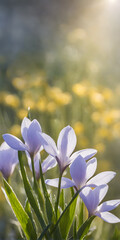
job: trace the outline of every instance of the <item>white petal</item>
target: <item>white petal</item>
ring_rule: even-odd
[[[27,131],[27,144],[29,147],[29,152],[32,153],[37,153],[35,152],[39,151],[40,146],[42,145],[39,138],[37,133],[41,132],[41,128],[39,123],[35,118],[31,123]]]
[[[3,138],[8,145],[12,148],[16,150],[23,151],[27,150],[27,146],[26,148],[25,144],[23,144],[23,142],[21,140],[14,136],[10,134],[5,134],[4,133]]]
[[[105,221],[109,223],[116,223],[120,222],[120,219],[114,215],[108,212],[98,212],[94,214],[99,217]]]
[[[49,155],[42,163],[41,166],[42,164],[42,172],[44,173],[48,170],[56,166],[57,164],[57,162],[55,158]]]
[[[21,127],[21,133],[23,138],[26,143],[27,141],[27,131],[31,123],[31,121],[26,117],[25,117],[22,122]]]
[[[87,162],[86,176],[86,180],[87,180],[94,175],[95,172],[97,167],[97,159],[95,158],[93,158]]]
[[[97,150],[93,149],[85,149],[78,151],[72,154],[71,159],[72,161],[79,155],[83,157],[85,161],[89,160],[90,158],[94,156],[97,152]]]
[[[107,184],[109,182],[115,177],[116,173],[112,171],[107,171],[100,173],[95,176],[87,182],[87,185],[89,185],[93,187],[98,186],[103,184]]]
[[[116,208],[120,203],[120,199],[116,200],[112,200],[104,202],[100,205],[98,206],[97,211],[100,212],[110,211]]]
[[[41,143],[43,146],[46,152],[54,157],[57,156],[58,153],[56,145],[53,139],[48,135],[44,133],[39,133],[39,136]]]
[[[61,154],[62,157],[66,157],[65,156],[69,157],[75,148],[76,144],[76,136],[74,131],[72,127],[68,126],[64,128],[63,128],[60,133],[58,138],[57,145],[58,149]]]
[[[70,173],[72,178],[75,183],[76,187],[80,188],[81,187],[85,184],[86,180],[86,163],[82,157],[80,156],[78,156],[73,162],[70,167]]]
[[[61,189],[66,188],[73,187],[74,185],[74,183],[72,182],[73,181],[67,178],[62,177],[61,182]],[[45,183],[51,186],[56,187],[58,188],[59,178],[55,178],[57,179],[47,179],[46,178]]]

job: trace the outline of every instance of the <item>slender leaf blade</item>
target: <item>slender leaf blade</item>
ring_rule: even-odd
[[[92,216],[86,220],[79,229],[77,233],[77,239],[82,240],[83,238],[84,236],[85,238],[85,234],[86,236],[88,232],[91,224],[93,220],[95,217],[96,216]]]
[[[11,207],[15,215],[19,222],[24,233],[25,234],[27,239],[30,240],[34,239],[36,240],[37,238],[37,236],[32,224],[32,223],[28,215],[25,211],[23,207],[19,201],[13,190],[6,180],[4,179],[3,178],[4,183],[4,187],[3,191],[7,200]]]
[[[33,193],[33,190],[29,182],[25,169],[24,165],[23,165],[21,152],[18,152],[20,167],[23,180],[24,186],[28,200],[29,200],[30,204],[34,211],[40,223],[42,228],[45,229],[46,227],[46,225],[41,212],[39,208],[36,200]]]
[[[46,210],[48,221],[51,223],[52,220],[54,215],[54,212],[51,201],[50,200],[48,192],[46,186],[43,175],[42,170],[41,163],[40,166],[40,174],[42,186],[45,200]]]
[[[76,203],[77,199],[74,199],[74,200],[71,205],[67,209],[65,213],[62,217],[60,221],[60,231],[63,239],[66,239],[68,235],[70,228],[73,222],[75,211],[76,207]]]
[[[65,207],[65,201],[64,190],[62,188],[60,196],[59,206],[60,206],[63,211]]]

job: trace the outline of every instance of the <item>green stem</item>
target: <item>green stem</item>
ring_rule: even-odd
[[[58,213],[58,208],[60,196],[61,182],[62,176],[61,172],[59,178],[59,183],[58,188],[57,197],[55,205],[56,221],[57,221]]]
[[[38,197],[38,200],[41,208],[44,213],[45,207],[43,197],[39,188],[38,183],[36,177],[34,165],[34,161],[33,157],[31,157],[32,165],[32,170],[34,182],[34,189]]]

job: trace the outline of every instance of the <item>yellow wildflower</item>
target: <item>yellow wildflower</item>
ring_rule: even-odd
[[[55,112],[55,111],[57,107],[55,103],[56,102],[50,101],[47,105],[47,111],[51,113]]]
[[[17,77],[13,79],[12,82],[13,86],[19,90],[25,90],[25,89],[28,85],[29,82],[25,79],[20,77]]]
[[[8,95],[4,96],[4,103],[9,106],[15,108],[17,108],[19,106],[20,102],[19,97],[18,99],[17,95],[13,94],[6,94]]]
[[[35,103],[32,99],[28,98],[23,98],[23,105],[25,109],[28,109],[29,106],[32,110],[35,106]]]
[[[86,96],[87,92],[87,87],[81,84],[81,83],[77,83],[72,86],[72,91],[77,95],[81,97],[82,97]]]
[[[46,97],[41,97],[37,103],[36,104],[36,109],[43,112],[47,110],[47,101]]]
[[[22,119],[27,116],[28,112],[27,110],[23,109],[18,109],[17,113],[17,117],[18,115],[19,119],[23,120]]]
[[[81,133],[83,133],[84,129],[84,127],[83,123],[79,122],[76,122],[73,126],[75,132],[77,136],[78,135]]]

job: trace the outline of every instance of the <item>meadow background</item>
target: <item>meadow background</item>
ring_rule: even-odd
[[[106,170],[112,170],[118,172],[115,178],[110,184],[110,188],[106,199],[115,199],[120,198],[120,92],[120,0],[63,0],[59,1],[55,0],[0,0],[0,143],[3,143],[2,134],[8,132],[21,138],[20,129],[21,122],[28,112],[30,106],[32,119],[36,118],[40,123],[44,132],[52,136],[56,140],[59,133],[62,128],[69,124],[74,128],[78,139],[76,150],[87,148],[96,148],[98,151],[97,157],[98,161],[98,172]],[[0,240],[9,240],[20,239],[19,231],[17,231],[15,219],[0,189]],[[120,224],[112,225],[103,222],[102,220],[96,219],[94,225],[99,226],[94,232],[93,236],[88,239],[103,240],[116,240],[120,239],[120,234],[117,228],[120,229]],[[24,203],[25,195],[18,167],[11,178],[11,184],[19,196]],[[116,211],[117,216],[120,217],[120,207]],[[0,174],[0,185],[2,186],[2,177]],[[48,175],[51,176],[50,170]]]

